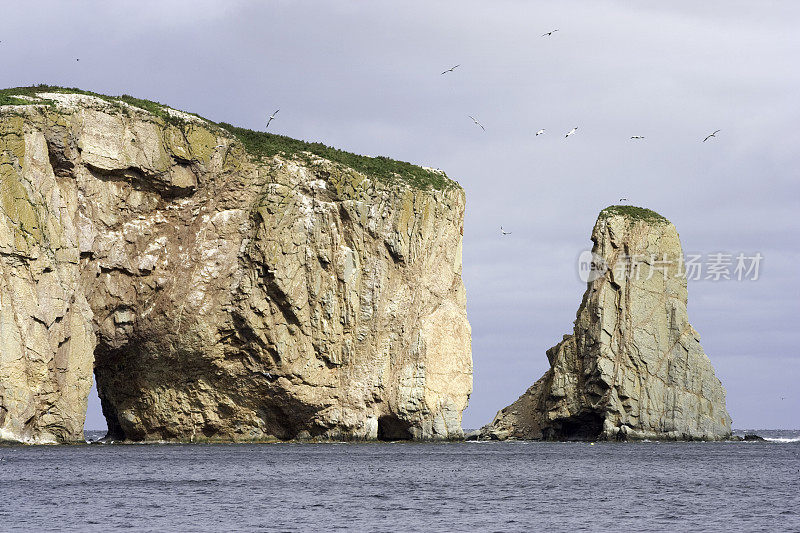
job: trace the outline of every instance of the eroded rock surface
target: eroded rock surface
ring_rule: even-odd
[[[514,403],[498,412],[493,422],[481,429],[480,438],[551,439],[555,440],[592,439],[723,439],[731,434],[731,420],[725,407],[725,392],[699,342],[700,336],[689,323],[687,312],[687,285],[681,261],[682,252],[678,235],[673,225],[652,211],[626,206],[615,206],[602,211],[592,232],[595,269],[578,311],[573,333],[546,352],[551,369]]]
[[[398,179],[387,183],[307,153],[301,158],[280,155],[257,162],[230,133],[201,119],[170,110],[171,120],[125,104],[81,94],[41,94],[53,105],[0,106],[0,439],[45,442],[80,441],[93,369],[112,438],[138,440],[238,440],[317,437],[335,439],[441,439],[461,437],[461,415],[472,389],[470,334],[461,275],[461,247],[465,197],[459,186],[423,190]]]

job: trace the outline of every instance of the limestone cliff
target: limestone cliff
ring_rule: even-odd
[[[461,248],[465,199],[463,190],[441,173],[385,159],[360,157],[309,144],[278,137],[223,126],[149,102],[46,88],[26,89],[1,99],[0,120],[0,439],[34,442],[80,441],[93,371],[112,438],[134,440],[244,440],[305,438],[338,439],[445,439],[461,437],[461,416],[472,386],[470,333],[461,274]]]
[[[682,253],[677,231],[666,219],[649,210],[627,206],[613,206],[602,211],[593,230],[592,269],[572,333],[546,352],[551,369],[513,404],[499,411],[492,423],[480,430],[481,438],[556,439],[721,439],[731,435],[731,421],[725,407],[725,392],[699,342],[699,335],[689,323],[687,313],[687,285],[681,261]]]

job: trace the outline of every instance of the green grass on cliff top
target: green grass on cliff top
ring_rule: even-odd
[[[627,205],[614,205],[606,208],[601,211],[599,218],[606,218],[615,215],[621,215],[634,220],[640,220],[651,223],[669,223],[668,219],[664,217],[656,212],[646,208]]]
[[[373,157],[359,155],[341,150],[316,142],[309,142],[280,135],[237,127],[227,123],[216,123],[198,115],[191,114],[226,131],[238,139],[252,157],[259,159],[269,158],[279,154],[290,157],[296,157],[307,160],[307,153],[335,162],[382,181],[389,182],[399,179],[407,182],[417,188],[442,190],[460,186],[456,182],[450,179],[442,172],[434,172],[413,164],[381,156]],[[169,123],[183,125],[183,120],[170,114],[164,104],[127,95],[114,97],[74,88],[45,85],[0,89],[0,105],[56,105],[52,100],[40,99],[31,102],[18,96],[27,96],[38,99],[37,93],[47,92],[56,93],[82,94],[96,97],[112,103],[120,101],[147,111]]]
[[[250,154],[260,158],[268,158],[282,153],[288,155],[300,155],[307,153],[338,163],[367,175],[374,176],[385,181],[399,177],[419,188],[447,189],[457,185],[443,173],[433,172],[412,164],[382,156],[372,157],[354,154],[316,142],[303,141],[280,135],[240,128],[226,123],[220,123],[219,126],[227,130],[241,141]]]
[[[120,101],[147,111],[154,115],[167,119],[173,117],[165,110],[167,106],[156,102],[140,99],[127,95],[113,97],[76,88],[69,88],[45,85],[34,86],[13,88],[0,90],[0,105],[55,105],[54,101],[37,97],[37,93],[51,93],[82,94],[96,97],[112,103]],[[20,96],[28,96],[37,100],[30,100],[18,98]]]

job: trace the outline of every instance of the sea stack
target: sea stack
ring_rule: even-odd
[[[726,410],[725,391],[700,343],[700,336],[689,323],[687,312],[687,283],[678,233],[670,222],[653,211],[631,206],[611,206],[600,213],[592,232],[593,250],[585,255],[587,288],[577,313],[573,333],[547,351],[550,369],[514,403],[498,412],[494,420],[480,431],[480,437],[496,439],[591,440],[664,439],[675,440],[716,440],[728,438],[731,433],[731,419]]]
[[[462,437],[461,416],[472,389],[471,337],[460,270],[465,191],[441,172],[383,158],[362,157],[314,144],[222,125],[148,101],[53,88],[24,88],[0,93],[0,121],[0,439],[36,443],[81,441],[93,372],[112,440],[240,441],[284,439],[450,439]]]

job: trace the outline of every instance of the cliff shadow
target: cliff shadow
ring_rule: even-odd
[[[604,415],[598,412],[590,411],[581,413],[572,417],[554,421],[553,426],[546,432],[545,437],[547,440],[570,441],[590,441],[598,439],[603,429]]]
[[[378,418],[378,440],[385,441],[412,440],[413,436],[410,430],[411,424],[391,415],[385,415]]]

